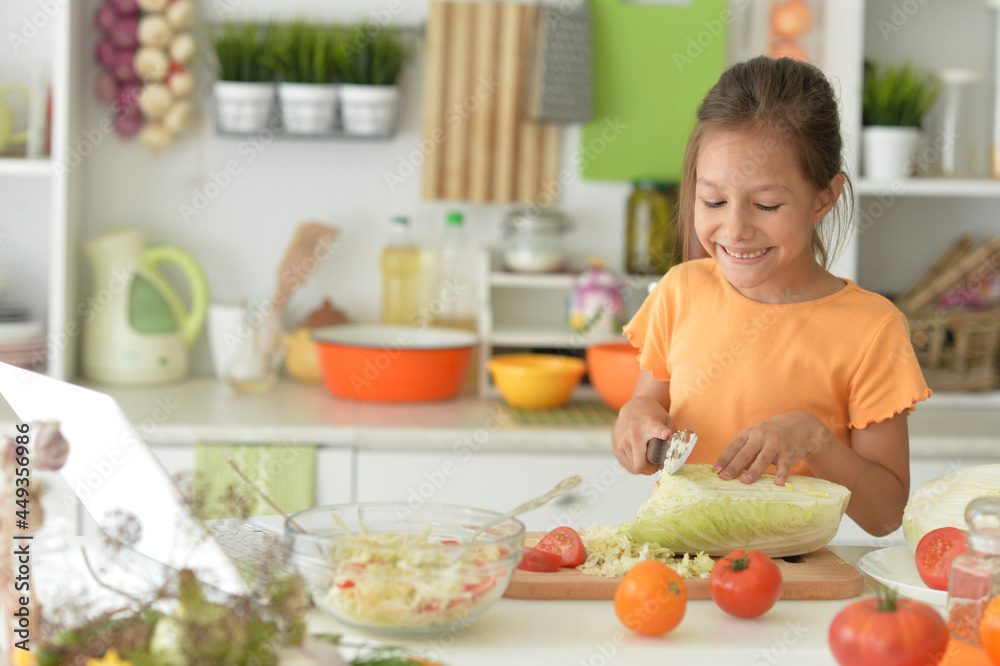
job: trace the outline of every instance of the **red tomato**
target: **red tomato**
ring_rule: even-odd
[[[734,616],[748,618],[760,616],[769,610],[776,602],[780,596],[782,588],[782,576],[779,568],[769,557],[758,551],[745,551],[741,549],[733,552],[716,562],[710,574],[710,589],[711,597],[722,610]]]
[[[554,553],[560,556],[562,567],[577,567],[586,561],[587,553],[580,536],[572,527],[561,526],[554,529],[547,534],[536,544],[536,548]]]
[[[551,572],[558,571],[561,565],[561,560],[559,555],[551,552],[530,547],[524,547],[522,559],[518,564],[516,568],[528,571],[543,572]]]
[[[929,588],[937,590],[947,590],[951,563],[954,558],[967,552],[967,544],[964,531],[954,527],[943,527],[932,530],[924,535],[918,543],[915,553],[916,566],[921,579]]]
[[[831,624],[828,637],[832,653],[840,666],[869,666],[874,664],[900,666],[932,666],[940,662],[944,655],[949,641],[949,633],[944,620],[938,611],[929,605],[917,601],[890,597],[883,599],[872,598],[852,603],[840,611]]]
[[[685,583],[676,571],[664,563],[656,560],[645,560],[633,566],[624,576],[616,589],[614,597],[614,606],[616,614],[624,626],[638,633],[646,635],[661,635],[673,630],[681,621],[685,613],[688,595]]]

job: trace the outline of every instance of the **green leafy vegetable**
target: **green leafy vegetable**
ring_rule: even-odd
[[[652,542],[677,553],[705,553],[711,556],[723,556],[736,549],[745,548],[761,551],[770,557],[783,557],[811,552],[827,544],[836,532],[850,497],[850,491],[841,485],[817,478],[792,475],[784,486],[774,485],[772,474],[765,474],[752,484],[745,484],[738,480],[724,481],[707,465],[686,465],[673,475],[662,474],[652,497],[639,509],[636,519],[624,527],[637,542]]]

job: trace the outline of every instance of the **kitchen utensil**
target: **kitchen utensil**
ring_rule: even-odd
[[[678,470],[687,459],[697,442],[697,434],[691,430],[681,430],[676,432],[667,440],[656,438],[651,439],[647,444],[647,459],[651,464],[661,467],[668,474],[672,474]]]
[[[638,356],[638,350],[626,341],[606,341],[589,345],[586,351],[587,374],[591,384],[605,404],[617,411],[631,399],[640,371]]]
[[[862,590],[864,579],[860,572],[826,546],[815,551],[799,556],[774,559],[782,574],[781,600],[847,599],[857,596]],[[517,570],[506,590],[504,597],[518,599],[612,600],[622,577],[595,576],[574,569],[564,568],[557,572],[532,572]],[[689,600],[707,600],[711,598],[708,579],[691,578],[684,580]],[[525,534],[525,545],[534,545],[546,533],[542,532],[530,532]]]
[[[556,497],[560,496],[577,487],[582,481],[581,477],[574,475],[564,479],[544,494],[522,504],[509,512],[499,516],[479,526],[467,540],[473,542],[487,529],[506,520],[517,516],[540,507]]]
[[[295,291],[304,284],[323,260],[329,255],[338,234],[337,229],[314,221],[309,221],[300,224],[279,266],[278,273],[278,284],[273,297],[273,302],[276,309],[280,311]]]
[[[464,631],[501,597],[522,554],[524,525],[511,517],[475,542],[465,540],[471,530],[498,517],[498,512],[469,507],[430,503],[414,506],[402,501],[335,505],[315,508],[293,514],[285,525],[285,542],[291,562],[300,575],[317,608],[341,622],[373,632],[410,635],[429,634],[460,628]],[[364,557],[365,566],[358,566],[359,555]]]
[[[501,354],[493,357],[487,362],[487,367],[502,398],[511,406],[533,409],[545,409],[558,407],[566,403],[585,372],[585,362],[579,358],[554,354]]]
[[[188,352],[205,320],[208,302],[208,292],[204,274],[195,259],[185,251],[169,245],[146,246],[145,234],[136,229],[125,228],[100,235],[83,245],[91,265],[93,280],[93,295],[86,303],[87,311],[84,317],[83,372],[89,379],[121,384],[150,384],[182,379],[188,372]],[[179,296],[159,270],[162,263],[174,264],[186,278],[190,294],[190,309],[185,310]]]
[[[24,95],[30,100],[32,96],[31,88],[20,83],[7,83],[0,86],[0,154],[4,153],[8,147],[25,142],[28,137],[29,129],[14,133],[14,119],[13,112],[4,98],[9,92],[19,92]]]
[[[478,340],[476,335],[468,331],[442,327],[417,327],[374,325],[344,324],[314,329],[312,335],[317,344],[325,387],[335,396],[354,400],[388,402],[405,402],[448,399],[455,397],[461,388],[467,365]]]
[[[533,121],[565,124],[591,121],[591,71],[590,52],[591,36],[589,7],[587,3],[581,3],[573,7],[547,7],[539,10],[534,29],[532,55],[529,67],[527,114]]]

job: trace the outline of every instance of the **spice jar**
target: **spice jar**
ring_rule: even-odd
[[[1000,594],[1000,497],[981,497],[972,500],[966,508],[965,517],[968,528],[967,534],[968,552],[954,559],[951,567],[948,592],[948,625],[951,636],[980,648],[980,628],[983,612],[989,602]]]
[[[563,234],[573,227],[563,214],[552,210],[520,209],[511,212],[504,218],[502,256],[504,267],[511,271],[526,272],[550,272],[562,270],[566,262],[566,252]]]

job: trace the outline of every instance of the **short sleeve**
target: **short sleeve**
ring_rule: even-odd
[[[885,322],[876,334],[863,358],[851,383],[849,403],[850,427],[856,429],[864,428],[870,423],[882,421],[904,412],[909,414],[917,402],[927,399],[932,394],[925,382],[911,343],[908,324],[903,313],[895,311]]]
[[[671,274],[670,272],[660,280],[644,301],[636,313],[623,329],[630,343],[639,350],[639,360],[640,368],[651,372],[654,378],[660,381],[669,382],[671,374],[668,362],[671,329],[668,303],[670,290],[669,285]]]

